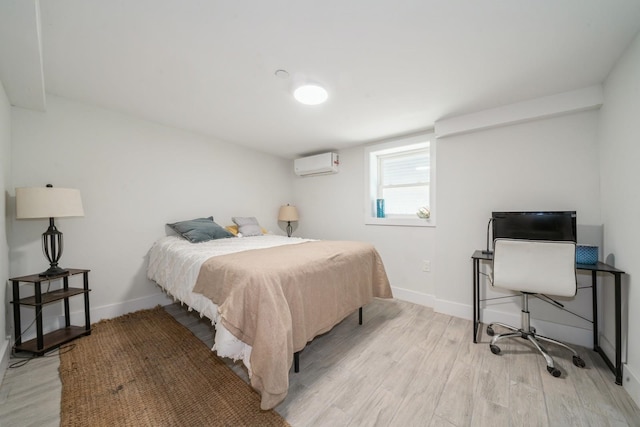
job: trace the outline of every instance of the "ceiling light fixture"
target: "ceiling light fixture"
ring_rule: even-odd
[[[318,85],[314,84],[306,84],[295,89],[294,94],[295,99],[301,103],[307,105],[316,105],[324,103],[328,98],[328,94],[326,90],[322,87]]]

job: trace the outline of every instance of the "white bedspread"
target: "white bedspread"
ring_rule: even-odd
[[[155,282],[176,300],[188,306],[189,310],[196,310],[200,315],[209,318],[216,327],[215,345],[212,349],[220,356],[243,361],[251,373],[250,361],[251,347],[236,338],[219,321],[218,306],[201,294],[192,293],[202,264],[211,257],[255,249],[259,249],[306,242],[311,240],[306,239],[273,235],[263,235],[261,236],[219,239],[201,243],[192,243],[178,236],[167,236],[156,241],[150,250],[147,277]]]

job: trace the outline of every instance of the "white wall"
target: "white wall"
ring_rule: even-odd
[[[627,345],[626,363],[623,374],[623,384],[638,405],[640,405],[640,336],[637,331],[637,327],[640,323],[640,291],[638,278],[640,274],[640,228],[638,224],[640,209],[640,200],[636,186],[640,179],[640,148],[638,134],[638,121],[640,109],[640,35],[638,35],[605,81],[605,102],[600,114],[600,145],[602,208],[605,230],[605,249],[609,262],[615,262],[615,266],[627,273],[623,281],[623,306],[625,313],[628,309],[628,319],[623,320],[623,337],[628,338]],[[611,285],[605,294],[607,301],[608,321],[604,325],[607,336],[614,337],[613,312],[613,289]],[[627,324],[629,333],[625,333]]]
[[[486,247],[486,223],[494,210],[577,210],[579,224],[601,224],[597,151],[597,110],[538,120],[444,138],[437,141],[437,172],[438,222],[435,228],[363,225],[364,173],[363,147],[340,151],[341,165],[339,174],[318,177],[298,178],[294,180],[295,201],[300,211],[299,229],[294,234],[327,239],[365,240],[375,244],[385,263],[396,297],[430,305],[439,311],[470,319],[472,315],[472,266],[470,258],[474,250]],[[540,318],[552,317],[553,321],[578,327],[579,337],[571,329],[559,338],[587,345],[591,342],[590,324],[541,305],[538,312]],[[517,325],[519,318],[518,299],[513,303],[492,307],[492,311],[508,313]],[[589,293],[571,304],[586,314],[591,314]],[[431,273],[422,271],[422,260],[432,260]]]
[[[436,264],[437,270],[436,309],[470,318],[472,309],[471,264],[469,258],[475,249],[486,247],[486,224],[494,211],[576,210],[578,224],[601,225],[599,202],[599,180],[597,154],[597,110],[511,125],[446,138],[438,140],[438,215]],[[590,329],[590,324],[583,321],[574,322],[571,318],[534,302],[531,317],[542,318],[553,315],[560,322]],[[511,304],[494,305],[491,310],[517,314],[518,300]],[[591,315],[589,292],[577,294],[582,300],[580,313]],[[570,342],[576,342],[574,336],[561,337]],[[589,333],[585,333],[588,343]]]
[[[341,240],[356,240],[367,241],[375,245],[384,261],[387,272],[396,295],[406,295],[405,299],[409,299],[431,306],[431,298],[434,292],[434,271],[437,266],[432,265],[432,272],[426,273],[422,271],[422,260],[434,260],[435,229],[431,227],[409,227],[368,225],[364,225],[365,188],[364,165],[364,146],[340,151],[340,172],[333,175],[306,177],[294,177],[294,199],[299,211],[300,219],[294,235],[306,237]]]
[[[147,253],[153,242],[166,234],[165,223],[212,215],[221,226],[231,224],[231,216],[256,216],[262,225],[271,231],[279,231],[276,222],[279,205],[288,202],[292,191],[288,161],[231,144],[49,95],[45,113],[17,108],[12,109],[13,148],[12,163],[12,180],[14,187],[52,185],[80,189],[86,217],[58,219],[55,223],[64,234],[65,247],[60,266],[90,269],[92,321],[164,302],[160,289],[146,278]],[[11,247],[11,275],[22,275],[43,271],[48,265],[40,249],[40,237],[47,227],[47,220],[14,220]],[[82,310],[81,297],[72,302],[72,312],[78,313]],[[47,307],[45,317],[60,315],[59,307]],[[11,187],[10,191],[14,204],[15,192]]]
[[[0,212],[3,212],[3,219],[0,223],[0,283],[7,284],[0,292],[0,376],[0,384],[2,381],[4,370],[8,361],[8,357],[10,349],[9,341],[5,339],[8,332],[8,323],[6,320],[12,313],[8,302],[10,299],[10,288],[8,284],[9,274],[9,244],[10,220],[11,216],[8,211],[6,202],[12,189],[11,182],[11,138],[10,105],[1,81],[0,82],[0,187],[3,191],[3,197],[0,198]]]

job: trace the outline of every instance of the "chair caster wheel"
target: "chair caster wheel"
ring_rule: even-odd
[[[582,368],[584,368],[586,365],[583,359],[582,359],[578,356],[573,356],[573,362],[575,366]]]
[[[495,333],[492,327],[490,326],[488,326],[486,330],[487,334],[487,335],[492,336],[496,335],[495,334]]]
[[[547,369],[550,374],[554,377],[560,377],[561,373],[557,368],[553,367],[547,366]]]
[[[501,350],[497,345],[491,345],[490,343],[490,349],[492,353],[497,355],[500,354]]]

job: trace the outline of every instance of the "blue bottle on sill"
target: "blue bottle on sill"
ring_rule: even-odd
[[[385,218],[385,206],[384,199],[376,199],[376,214],[377,218]]]

